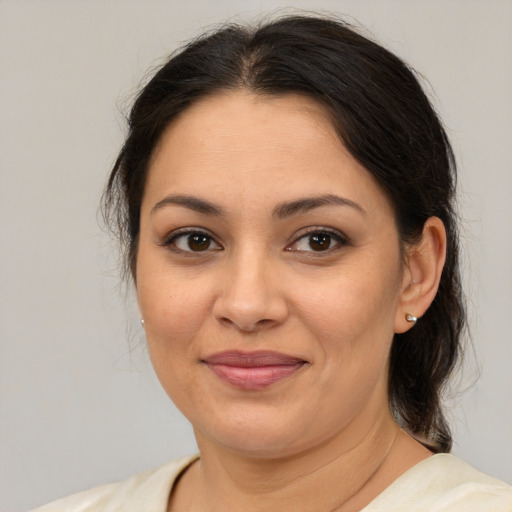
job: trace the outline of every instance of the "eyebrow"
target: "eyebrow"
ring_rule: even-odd
[[[151,211],[151,214],[164,207],[170,205],[175,205],[184,207],[202,214],[217,216],[224,216],[224,211],[220,206],[203,199],[197,197],[185,195],[169,195],[154,205]]]
[[[347,198],[331,194],[327,194],[325,195],[302,198],[294,201],[281,203],[275,207],[273,214],[274,217],[283,218],[305,212],[324,206],[347,206],[352,208],[366,216],[366,212],[362,206],[355,202]]]
[[[280,203],[273,209],[273,216],[282,219],[294,215],[312,210],[324,206],[348,206],[366,215],[364,208],[357,203],[347,198],[331,194],[318,196],[301,198],[293,201]],[[213,216],[225,216],[223,208],[209,201],[194,196],[184,195],[169,195],[155,204],[151,210],[151,214],[168,205],[175,205],[184,207],[202,214]]]

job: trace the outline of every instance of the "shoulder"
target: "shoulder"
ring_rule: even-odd
[[[167,508],[168,498],[175,480],[180,473],[198,457],[196,456],[176,459],[154,470],[139,473],[122,482],[104,485],[63,498],[49,504],[33,510],[32,512],[101,512],[105,511],[112,512],[137,512],[144,509],[156,512],[165,512]]]
[[[400,477],[387,489],[363,510],[363,512],[384,512],[390,510],[394,512],[408,512],[412,510],[419,512],[478,512],[512,512],[512,487],[501,481],[478,471],[468,464],[454,456],[447,454],[436,454],[416,465]]]

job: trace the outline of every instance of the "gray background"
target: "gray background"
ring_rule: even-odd
[[[0,0],[0,391],[0,510],[16,512],[96,484],[120,479],[196,449],[190,428],[160,389],[147,359],[133,294],[124,291],[117,278],[115,244],[98,228],[97,209],[105,178],[121,142],[124,128],[120,111],[128,105],[142,76],[175,46],[226,18],[249,19],[291,4],[271,0],[107,1]],[[512,383],[511,360],[512,275],[509,264],[512,251],[512,172],[512,2],[495,0],[336,0],[294,1],[295,8],[323,9],[357,18],[382,42],[426,74],[435,93],[434,100],[447,126],[460,162],[460,202],[464,223],[464,264],[476,358],[468,351],[466,370],[454,389],[471,388],[462,396],[453,395],[449,402],[456,441],[454,452],[482,470],[512,483]]]

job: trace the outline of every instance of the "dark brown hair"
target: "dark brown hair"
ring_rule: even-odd
[[[436,216],[443,220],[447,233],[447,257],[438,292],[431,306],[415,327],[405,333],[395,335],[390,356],[389,394],[390,406],[399,424],[437,451],[446,452],[451,448],[451,435],[442,410],[441,393],[459,357],[461,332],[466,322],[458,265],[458,240],[454,201],[456,175],[454,156],[443,127],[412,70],[393,54],[342,21],[316,17],[293,16],[279,19],[255,28],[229,25],[195,40],[166,62],[140,92],[129,115],[129,133],[113,168],[104,197],[104,210],[107,221],[116,229],[126,250],[126,266],[135,275],[141,203],[151,155],[164,130],[178,114],[200,98],[225,90],[247,89],[258,94],[277,95],[300,93],[312,98],[326,107],[341,139],[351,153],[373,175],[393,204],[402,244],[418,241],[427,218]]]

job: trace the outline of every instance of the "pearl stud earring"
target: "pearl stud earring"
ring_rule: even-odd
[[[413,323],[414,325],[417,321],[419,319],[415,316],[409,313],[406,313],[405,317],[407,321]]]

